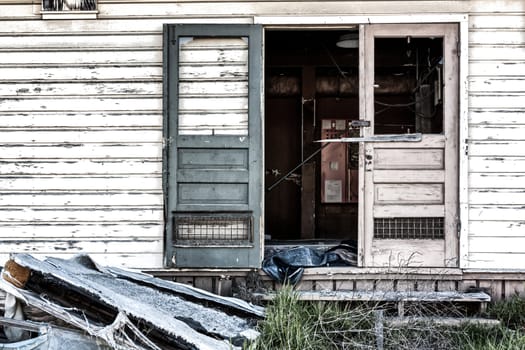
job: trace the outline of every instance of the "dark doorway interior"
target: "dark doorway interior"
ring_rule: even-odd
[[[359,49],[356,41],[340,48],[337,44],[343,36],[357,40],[357,27],[347,30],[267,30],[265,40],[265,165],[266,169],[265,228],[267,239],[275,240],[357,240],[358,216],[358,144],[330,144],[284,180],[285,175],[318,150],[322,144],[313,142],[320,139],[359,136],[361,129],[351,122],[360,119],[359,106]],[[374,65],[374,134],[401,134],[415,132],[439,134],[443,132],[442,91],[442,68],[443,42],[441,38],[422,38],[401,37],[376,39]]]
[[[357,239],[357,146],[329,145],[284,180],[283,176],[319,149],[321,144],[313,142],[321,138],[346,136],[350,133],[359,135],[359,130],[348,130],[349,121],[359,119],[358,78],[358,48],[340,48],[335,45],[342,34],[357,34],[356,29],[346,30],[300,31],[294,30],[266,32],[265,73],[265,143],[266,185],[267,189],[277,182],[283,181],[266,192],[265,221],[266,235],[273,240],[323,239]]]

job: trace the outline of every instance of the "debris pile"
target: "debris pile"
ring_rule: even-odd
[[[88,335],[87,339],[94,339],[93,346],[85,349],[131,349],[144,350],[175,349],[200,349],[221,350],[234,349],[257,337],[256,322],[264,317],[264,309],[238,299],[223,297],[186,285],[155,278],[149,275],[113,267],[103,267],[96,265],[87,255],[81,255],[69,260],[49,258],[42,261],[26,254],[17,254],[5,265],[0,282],[0,288],[6,292],[6,316],[20,319],[18,306],[8,307],[7,302],[12,295],[19,301],[44,313],[57,322],[40,323],[40,335],[63,334],[55,330],[65,326],[68,332]],[[25,315],[29,320],[26,329],[32,326],[31,315]]]

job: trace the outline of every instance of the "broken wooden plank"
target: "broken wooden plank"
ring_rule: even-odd
[[[452,291],[435,292],[415,291],[358,291],[334,291],[328,290],[326,291],[295,291],[299,300],[313,300],[336,301],[366,301],[389,302],[397,302],[401,301],[414,302],[464,302],[483,303],[490,302],[491,299],[489,295],[483,292],[477,292],[471,293]],[[274,298],[275,294],[266,294],[262,296],[264,300],[270,300]]]

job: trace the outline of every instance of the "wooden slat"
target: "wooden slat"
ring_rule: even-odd
[[[476,29],[469,30],[469,43],[497,44],[502,45],[517,45],[525,43],[525,39],[524,39],[522,34],[523,30],[519,28],[512,29],[502,28],[498,28],[497,30],[491,29]]]
[[[163,257],[163,253],[116,253],[112,254],[102,253],[90,253],[90,258],[99,264],[107,266],[120,266],[132,268],[141,268],[146,269],[157,268],[162,265]],[[42,253],[30,252],[33,257],[43,259],[50,256],[68,259],[75,257],[79,252],[71,253],[65,251],[63,252],[55,251],[48,253]],[[11,252],[0,254],[0,263],[3,265],[10,257]]]
[[[6,35],[0,32],[0,50],[9,49],[18,49],[23,48],[24,50],[37,49],[52,51],[52,50],[69,49],[99,49],[108,50],[108,48],[121,49],[140,49],[144,48],[149,49],[154,48],[161,49],[162,45],[162,36],[159,26],[150,27],[150,29],[143,28],[143,32],[137,32],[131,33],[124,31],[117,33],[95,33],[91,31],[90,35],[81,35],[77,32],[61,33],[56,26],[41,24],[39,27],[40,32],[22,34],[27,29],[26,25],[33,25],[27,22],[17,24],[13,23],[20,35]],[[82,26],[85,31],[90,31],[87,25],[83,24]],[[47,28],[50,28],[47,33],[43,32]],[[158,33],[150,33],[156,29]],[[108,32],[107,24],[104,30]],[[66,26],[62,26],[62,31]],[[54,31],[49,27],[54,27]]]
[[[510,189],[506,188],[500,189],[489,188],[487,189],[474,189],[469,191],[469,202],[472,204],[521,204],[525,203],[525,189],[521,188]]]
[[[469,107],[476,108],[525,108],[525,101],[524,103],[525,92],[518,92],[514,93],[508,92],[502,92],[498,93],[471,93],[469,100]],[[521,68],[525,68],[525,64],[524,66]]]
[[[128,64],[132,63],[137,64],[143,63],[162,62],[162,52],[160,48],[159,49],[147,51],[135,50],[121,50],[117,56],[111,51],[96,51],[78,50],[77,52],[71,51],[65,51],[58,54],[56,52],[38,51],[16,52],[18,51],[0,52],[0,64],[66,64],[91,64],[95,63],[110,64]]]
[[[182,204],[208,204],[212,203],[216,205],[235,204],[248,204],[248,187],[246,183],[240,183],[236,184],[230,183],[179,183],[178,188],[178,202]]]
[[[134,236],[143,238],[150,237],[161,239],[163,236],[163,222],[115,222],[111,223],[97,222],[80,222],[58,223],[42,222],[38,223],[22,222],[13,224],[3,223],[0,227],[0,237],[2,240],[17,239],[23,241],[29,241],[33,239],[65,241],[80,238],[94,240],[100,238],[104,239],[117,238],[122,239]]]
[[[44,206],[48,205],[55,206],[96,206],[102,204],[118,206],[129,205],[129,203],[140,203],[140,205],[153,206],[163,204],[163,195],[160,189],[155,192],[149,193],[143,190],[135,190],[131,191],[127,190],[123,191],[107,190],[88,191],[78,190],[52,190],[41,188],[30,191],[4,191],[0,192],[0,206]]]
[[[94,80],[114,79],[127,80],[152,80],[161,81],[162,77],[162,65],[158,62],[150,64],[120,64],[118,68],[111,65],[106,65],[102,63],[94,63],[82,65],[70,64],[72,65],[30,65],[16,64],[0,66],[0,81],[33,81],[37,80],[41,81],[66,80],[66,81],[87,79]]]
[[[331,292],[323,291],[318,292],[314,291],[298,291],[297,293],[299,300],[307,300],[346,301],[374,301],[383,302],[387,301],[398,302],[403,301],[426,302],[460,302],[471,303],[490,302],[491,298],[488,294],[479,292],[477,293],[465,293],[454,291],[440,291],[436,292],[416,291],[383,291],[361,290],[347,292],[339,291],[335,291]],[[271,300],[276,295],[268,294],[262,297],[266,300]]]
[[[52,96],[84,96],[117,95],[135,96],[143,95],[162,95],[162,83],[157,81],[152,81],[146,82],[142,81],[134,82],[125,81],[117,82],[113,81],[99,82],[94,82],[87,84],[83,81],[69,82],[58,83],[54,82],[41,82],[29,83],[25,82],[17,83],[6,83],[0,84],[0,96],[31,96],[35,97]]]
[[[525,124],[525,118],[523,118],[523,109],[515,108],[496,109],[492,108],[485,108],[481,109],[477,108],[478,109],[470,109],[469,118],[469,124],[504,124],[508,125],[513,124]]]
[[[106,221],[113,222],[161,222],[163,219],[163,211],[162,206],[151,206],[147,207],[135,206],[123,206],[119,207],[113,206],[98,206],[100,207],[89,206],[85,207],[81,206],[76,207],[46,206],[16,207],[0,207],[0,222],[15,223],[36,221],[34,222],[102,222]]]
[[[374,170],[373,179],[375,183],[394,183],[392,182],[401,183],[443,183],[445,175],[444,176],[444,171],[440,170]]]
[[[162,173],[162,163],[160,158],[141,157],[135,158],[127,158],[117,157],[87,158],[83,159],[75,158],[48,158],[44,157],[34,158],[20,158],[16,157],[9,159],[6,151],[2,150],[4,158],[0,161],[3,174],[20,175],[51,175],[55,176],[64,175],[90,175],[94,176],[104,174],[130,174],[128,175],[141,174],[158,175]],[[53,155],[48,152],[47,156]]]
[[[374,155],[373,160],[375,169],[443,169],[444,165],[443,149],[390,149],[376,148],[374,151]]]
[[[473,268],[482,269],[492,269],[496,266],[500,269],[523,269],[523,262],[525,259],[525,254],[521,253],[515,253],[511,254],[507,253],[497,253],[493,252],[487,253],[477,253],[473,252],[469,254],[469,267]]]
[[[118,144],[106,144],[58,143],[56,144],[22,145],[10,145],[6,147],[2,144],[0,144],[2,151],[2,157],[5,159],[18,159],[23,158],[27,159],[36,158],[40,158],[49,159],[49,157],[75,159],[105,159],[116,158],[121,159],[129,157],[135,159],[141,158],[161,160],[162,144],[131,144],[126,145]]]
[[[411,266],[443,266],[444,262],[444,240],[400,240],[374,239],[372,243],[372,253],[374,266],[388,266],[393,268],[397,267],[401,268]]]
[[[525,214],[524,205],[522,204],[520,205],[471,205],[470,208],[469,213],[471,220],[490,220],[515,221],[520,222],[525,220]]]
[[[500,141],[474,141],[470,143],[469,151],[469,155],[474,156],[500,156],[504,155],[506,157],[525,156],[525,141],[515,141],[513,140],[509,141],[504,140]]]
[[[521,14],[517,13],[510,13],[500,12],[496,14],[495,13],[483,14],[478,14],[470,16],[469,21],[469,27],[473,29],[478,28],[491,28],[498,29],[502,28],[513,29],[521,29],[525,27],[525,19]]]
[[[494,253],[525,254],[525,237],[506,237],[502,236],[503,232],[493,237],[482,237],[478,236],[470,238],[469,247],[470,251],[474,253]]]
[[[525,173],[525,157],[516,157],[498,156],[493,157],[470,157],[469,162],[469,170],[474,173],[474,172],[479,173],[506,173],[504,172]]]
[[[525,62],[519,60],[511,61],[491,61],[471,60],[469,64],[469,75],[474,76],[521,76],[525,75]]]
[[[143,96],[135,98],[111,97],[113,98],[87,97],[83,98],[79,95],[78,97],[64,98],[7,98],[3,100],[2,107],[7,111],[44,111],[48,110],[55,111],[111,111],[134,110],[154,110],[158,111],[162,110],[162,99],[160,96],[146,97]]]
[[[475,173],[473,172],[469,174],[469,184],[471,188],[486,189],[502,189],[500,188],[518,189],[523,188],[523,184],[525,180],[525,173],[508,172],[506,173],[501,172],[479,173]]]
[[[492,92],[497,93],[501,93],[505,92],[510,93],[523,93],[525,90],[523,86],[524,80],[525,82],[525,77],[514,76],[508,77],[489,77],[475,76],[469,78],[469,91],[475,93],[484,93],[486,94]],[[525,57],[525,45],[522,52],[515,49],[515,54],[520,56]],[[501,55],[505,55],[504,51]],[[495,49],[494,51],[499,51]]]
[[[84,175],[82,176],[36,176],[32,177],[22,176],[18,177],[6,176],[8,177],[0,176],[0,188],[13,192],[15,191],[34,190],[44,191],[49,190],[69,191],[74,190],[97,190],[101,191],[110,190],[152,190],[161,191],[162,187],[162,179],[160,175],[153,176],[143,175],[110,176],[106,175],[97,176],[93,175]]]
[[[474,125],[470,127],[470,140],[512,140],[523,141],[525,140],[525,136],[523,132],[523,126],[518,124],[519,125]],[[523,97],[525,99],[525,93]]]
[[[442,184],[376,184],[375,189],[375,202],[380,205],[383,204],[395,204],[399,205],[406,204],[442,204],[444,201],[444,189]]]
[[[373,214],[375,218],[379,218],[384,217],[384,218],[395,217],[444,217],[444,205],[410,205],[412,206],[404,205],[376,205],[374,208]]]
[[[524,282],[520,280],[515,280],[517,281],[504,281],[504,290],[505,292],[504,297],[509,298],[507,297],[519,296],[523,297],[525,294],[525,284]]]
[[[155,143],[162,139],[162,130],[149,130],[145,128],[141,130],[110,129],[94,130],[65,130],[60,128],[40,130],[36,129],[28,131],[24,130],[18,130],[11,128],[4,128],[0,127],[0,139],[3,144],[12,143],[18,144],[23,143],[27,144],[34,143],[77,143],[81,142],[86,143],[120,142],[125,143],[135,143],[139,142],[150,143]]]
[[[472,237],[472,239],[477,239],[474,237],[522,237],[525,229],[525,221],[491,221],[480,218],[482,220],[471,220],[469,223],[469,233]]]
[[[108,253],[139,253],[143,254],[150,253],[154,253],[160,251],[163,241],[162,237],[145,239],[140,237],[135,237],[135,239],[123,238],[112,238],[106,239],[99,237],[96,241],[89,238],[77,238],[74,240],[64,240],[62,241],[54,239],[43,240],[35,238],[27,241],[13,239],[9,240],[3,240],[0,253],[7,253],[15,251],[20,252],[43,254],[52,254],[58,251],[77,254],[81,252],[97,254]]]

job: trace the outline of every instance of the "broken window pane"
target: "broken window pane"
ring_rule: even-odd
[[[42,7],[43,11],[93,11],[97,8],[96,4],[96,0],[43,0]]]
[[[248,135],[248,39],[244,37],[181,37],[179,43],[179,100],[179,135]]]
[[[443,63],[443,38],[425,38],[399,37],[397,38],[375,38],[375,65],[374,80],[375,134],[395,134],[416,132],[430,134],[439,134],[443,132],[443,85],[442,81]]]

